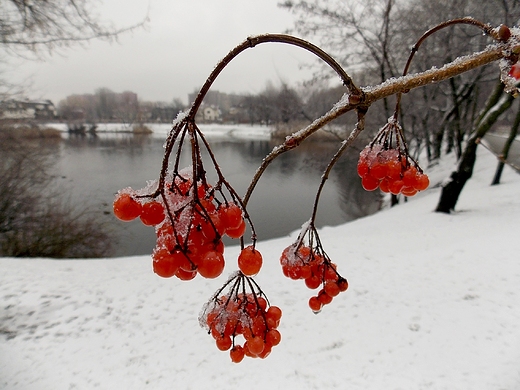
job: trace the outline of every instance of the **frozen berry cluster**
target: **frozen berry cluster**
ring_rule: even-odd
[[[182,280],[191,280],[198,274],[206,278],[217,278],[225,268],[223,234],[233,238],[241,238],[247,229],[243,211],[239,204],[233,201],[220,202],[215,199],[213,188],[204,180],[192,181],[187,169],[184,174],[179,174],[165,183],[163,195],[154,197],[142,194],[150,189],[136,191],[129,189],[121,190],[117,195],[113,205],[115,216],[124,221],[129,221],[139,217],[144,224],[155,227],[156,235],[156,245],[153,251],[153,269],[156,274],[165,278],[175,276]],[[255,271],[255,265],[251,266],[251,262],[257,265],[259,252],[252,251],[255,256],[248,256],[252,250],[247,249],[244,263],[250,275]]]
[[[215,341],[217,348],[222,351],[229,351],[232,362],[239,363],[246,357],[255,358],[266,358],[271,352],[272,348],[280,343],[282,334],[277,330],[282,314],[281,308],[269,305],[262,292],[256,292],[253,288],[254,281],[250,278],[237,271],[226,285],[230,283],[232,286],[228,294],[214,296],[204,307],[199,319],[200,324],[211,334]]]
[[[308,288],[314,290],[320,288],[316,295],[310,298],[308,304],[311,309],[314,313],[319,313],[324,305],[330,304],[335,297],[348,289],[348,283],[346,279],[340,276],[336,269],[336,264],[332,263],[328,257],[320,251],[307,246],[295,243],[284,249],[280,259],[283,274],[287,277],[293,280],[298,280],[303,279]]]
[[[406,196],[412,196],[428,188],[429,184],[429,179],[416,162],[409,154],[401,126],[393,117],[388,122],[378,133],[372,142],[361,151],[357,166],[357,172],[361,179],[361,183],[364,189],[368,191],[373,191],[379,188],[382,192],[394,194],[395,195],[402,194]]]

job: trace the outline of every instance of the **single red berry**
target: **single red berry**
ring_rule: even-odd
[[[238,266],[241,271],[247,276],[254,276],[260,271],[263,261],[262,257],[259,251],[255,249],[252,245],[250,245],[242,250],[238,258]]]
[[[309,278],[305,279],[305,283],[308,288],[311,289],[315,289],[319,287],[321,285],[322,281],[318,276],[312,276]]]
[[[276,306],[272,306],[271,305],[265,314],[265,318],[269,329],[273,329],[278,327],[282,314],[282,312],[280,308]]]
[[[130,221],[138,217],[141,213],[142,209],[142,205],[134,199],[128,193],[124,193],[117,196],[113,204],[113,208],[115,216],[119,219],[123,221]]]
[[[362,184],[363,188],[367,191],[373,191],[377,189],[379,185],[379,180],[369,175],[362,177]]]
[[[379,187],[381,191],[385,193],[389,193],[390,192],[389,188],[390,184],[390,181],[385,176],[384,180],[383,178],[379,184]]]
[[[224,269],[225,265],[224,256],[220,253],[216,251],[208,251],[202,258],[202,260],[197,269],[201,276],[212,279],[217,277],[221,275]]]
[[[170,253],[165,247],[161,249],[157,250],[152,254],[153,262],[153,270],[157,275],[166,278],[173,277],[179,268],[179,265],[177,261],[175,256]]]
[[[231,337],[227,336],[222,336],[224,337],[217,338],[216,341],[216,345],[218,349],[222,351],[226,351],[230,349],[232,345],[232,342]]]
[[[403,187],[404,186],[404,182],[401,180],[395,180],[389,184],[389,190],[392,194],[396,195],[400,194],[401,190]]]
[[[400,178],[402,167],[399,161],[397,160],[389,160],[387,163],[387,176],[388,178],[396,180]]]
[[[276,346],[280,343],[281,339],[281,333],[276,329],[270,329],[266,334],[266,343],[270,344],[272,346]]]
[[[149,226],[153,226],[157,225],[163,221],[165,217],[164,208],[162,204],[156,201],[153,201],[146,203],[142,206],[142,210],[140,216],[140,218],[143,224]]]
[[[318,297],[314,296],[309,299],[309,306],[314,313],[317,313],[321,311],[323,304],[319,301]]]
[[[384,178],[387,174],[387,169],[386,164],[378,162],[377,162],[371,166],[369,174],[374,178],[380,180]]]
[[[230,351],[230,357],[233,363],[240,363],[243,359],[245,355],[243,347],[239,345],[235,345]]]
[[[226,229],[230,229],[232,230],[238,228],[241,224],[243,219],[242,215],[242,211],[240,207],[236,204],[231,202],[226,205],[222,205],[218,210],[219,216],[223,223]]]
[[[324,289],[325,293],[331,297],[335,297],[336,296],[340,293],[340,289],[337,283],[338,282],[331,281],[327,281],[324,285]]]
[[[179,268],[175,274],[176,277],[180,279],[180,280],[187,281],[191,280],[195,278],[197,274],[197,272],[196,270],[192,271],[187,271],[181,268]]]
[[[248,348],[250,352],[254,355],[258,355],[261,354],[264,349],[265,345],[265,343],[263,337],[254,337],[247,341]]]
[[[410,166],[406,170],[403,175],[403,180],[402,178],[405,187],[414,187],[416,183],[417,177],[417,170],[414,166]]]
[[[414,187],[416,190],[421,191],[422,191],[428,188],[430,182],[428,177],[426,174],[418,173],[416,179],[416,183]]]
[[[257,355],[259,358],[264,359],[271,353],[272,347],[273,346],[266,342],[264,343],[264,347],[261,353]]]
[[[406,186],[402,188],[401,193],[405,196],[409,197],[413,196],[418,192],[415,188],[411,187],[408,187]]]
[[[232,238],[237,239],[243,236],[246,230],[246,224],[243,218],[240,224],[237,228],[233,229],[226,229],[225,233],[228,237]]]
[[[340,278],[337,282],[337,284],[339,288],[340,292],[343,292],[347,290],[349,285],[348,286],[348,281],[344,278]]]
[[[369,166],[366,160],[360,158],[358,162],[357,168],[357,172],[359,176],[361,178],[367,175],[369,171]]]

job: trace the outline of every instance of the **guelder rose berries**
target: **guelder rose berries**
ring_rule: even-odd
[[[199,318],[199,324],[209,332],[212,336],[218,349],[222,351],[229,351],[231,362],[240,363],[245,357],[258,358],[266,358],[271,352],[272,348],[278,345],[281,340],[281,333],[277,330],[282,314],[281,308],[274,306],[269,306],[268,302],[263,293],[252,279],[237,271],[228,281],[222,289],[217,292],[209,302],[205,304]],[[222,291],[226,286],[230,286],[229,293],[221,295]]]
[[[379,131],[373,142],[361,151],[357,167],[357,172],[361,179],[361,183],[364,189],[368,191],[373,191],[379,188],[382,192],[391,193],[395,195],[402,194],[406,196],[413,196],[419,191],[425,190],[429,185],[429,178],[409,155],[407,151],[406,146],[400,125],[392,119]]]
[[[348,283],[346,279],[340,276],[336,269],[336,265],[325,256],[307,246],[298,246],[298,244],[292,244],[284,250],[280,258],[283,274],[287,277],[293,280],[298,280],[303,279],[307,287],[313,291],[321,287],[317,294],[309,299],[308,305],[314,313],[319,313],[324,305],[330,304],[335,297],[348,289]]]
[[[187,172],[169,179],[165,185],[164,194],[146,195],[145,189],[137,191],[126,189],[119,192],[114,201],[114,214],[123,221],[130,221],[139,217],[144,225],[155,227],[157,239],[152,255],[154,272],[159,276],[167,278],[175,276],[182,280],[191,280],[198,274],[206,278],[217,278],[225,269],[223,235],[227,235],[232,238],[240,238],[246,230],[246,224],[241,206],[232,201],[217,202],[214,197],[214,189],[203,180],[193,181]],[[246,275],[255,275],[259,270],[262,262],[260,253],[250,248],[244,252],[242,262]]]
[[[346,279],[340,275],[336,269],[336,264],[332,263],[327,254],[323,251],[318,234],[315,228],[311,223],[303,227],[296,242],[284,249],[280,258],[283,275],[293,280],[304,280],[306,286],[312,290],[318,290],[317,294],[309,299],[308,304],[311,309],[314,313],[319,313],[324,305],[330,304],[335,297],[348,289],[348,283]],[[305,236],[309,244],[305,244]]]

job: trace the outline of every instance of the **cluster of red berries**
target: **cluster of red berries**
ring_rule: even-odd
[[[331,303],[334,297],[348,289],[348,283],[346,279],[340,276],[336,269],[336,264],[332,263],[327,257],[305,245],[292,244],[284,250],[280,258],[283,274],[287,277],[294,280],[303,279],[308,288],[313,290],[322,287],[316,295],[311,297],[308,302],[309,306],[314,313],[320,312],[323,306]]]
[[[152,255],[154,273],[165,278],[175,276],[182,280],[191,280],[198,274],[206,278],[217,278],[225,268],[224,245],[221,238],[224,234],[232,238],[240,238],[246,229],[242,208],[234,202],[216,203],[211,186],[201,180],[194,182],[190,179],[179,175],[166,184],[164,195],[153,200],[146,196],[139,195],[140,192],[127,189],[119,192],[114,202],[114,213],[120,220],[127,221],[140,217],[144,225],[155,226],[157,241]],[[259,252],[247,248],[242,256],[246,274],[252,275],[258,260]]]
[[[266,358],[270,353],[273,347],[279,344],[281,340],[281,333],[277,330],[282,314],[281,308],[274,306],[268,306],[267,300],[262,296],[255,293],[235,293],[231,295],[225,295],[215,298],[208,303],[199,319],[200,323],[214,338],[217,348],[222,351],[229,351],[232,362],[238,363],[242,361],[244,357],[259,358]],[[242,345],[239,343],[243,340]]]
[[[382,144],[368,145],[360,154],[357,167],[358,174],[361,178],[363,188],[368,191],[372,191],[378,188],[385,193],[391,193],[395,195],[402,194],[406,196],[413,196],[419,191],[425,190],[429,185],[429,178],[417,166],[410,162],[407,154],[393,148],[384,148]]]

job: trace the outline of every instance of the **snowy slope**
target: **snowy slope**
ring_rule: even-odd
[[[326,251],[349,281],[351,287],[316,316],[307,308],[307,300],[313,294],[301,282],[285,279],[279,268],[278,258],[282,250],[292,242],[288,237],[258,243],[266,264],[256,279],[273,303],[283,309],[280,327],[282,342],[266,360],[246,359],[240,364],[232,364],[227,353],[218,351],[212,339],[199,327],[197,318],[202,305],[226,279],[206,280],[199,277],[189,282],[158,278],[151,270],[151,260],[148,256],[100,260],[0,259],[0,388],[13,390],[124,389],[379,389],[520,389],[520,263],[518,254],[520,219],[520,177],[507,168],[501,186],[489,187],[496,159],[481,149],[474,176],[462,194],[456,214],[442,215],[432,212],[439,196],[439,188],[428,190],[405,204],[338,227],[321,229],[320,234]],[[227,275],[236,268],[237,246],[226,249]],[[446,171],[438,167],[430,174],[435,181],[446,175]]]

